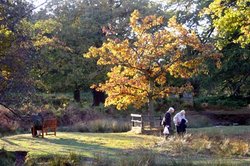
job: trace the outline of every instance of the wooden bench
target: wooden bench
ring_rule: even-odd
[[[164,128],[161,125],[162,117],[160,116],[153,116],[145,115],[135,114],[131,114],[132,129],[131,130],[136,133],[146,133],[144,134],[151,133],[156,133],[161,134],[161,130]]]
[[[57,123],[57,119],[55,118],[51,119],[45,119],[42,126],[41,131],[42,131],[41,135],[42,133],[42,138],[44,138],[44,134],[45,132],[47,136],[48,134],[48,132],[49,130],[54,132],[55,137],[56,135]],[[32,128],[32,134],[34,137],[35,130],[34,125]]]

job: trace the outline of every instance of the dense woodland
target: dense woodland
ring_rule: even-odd
[[[228,100],[242,106],[247,106],[250,92],[250,29],[249,25],[250,5],[250,0],[202,0],[177,0],[156,2],[147,0],[76,0],[72,1],[62,0],[49,0],[38,6],[24,0],[1,0],[0,9],[0,103],[12,109],[18,109],[27,105],[43,105],[43,94],[60,93],[72,93],[76,102],[82,102],[81,93],[93,91],[102,97],[96,100],[103,100],[103,95],[95,90],[106,92],[106,106],[114,105],[119,109],[125,109],[129,107],[140,108],[148,104],[150,109],[154,109],[153,105],[157,101],[166,99],[171,94],[181,94],[186,91],[193,93],[194,97],[203,101],[214,98],[224,102]]]

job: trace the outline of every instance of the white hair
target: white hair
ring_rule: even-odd
[[[172,107],[171,107],[167,110],[170,111],[174,111],[176,110]]]
[[[185,114],[185,110],[181,110],[180,112],[181,114]]]

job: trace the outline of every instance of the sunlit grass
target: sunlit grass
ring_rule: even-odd
[[[131,149],[135,149],[142,146],[147,147],[153,146],[160,138],[159,137],[142,135],[136,135],[132,133],[76,133],[78,132],[73,133],[67,132],[68,133],[58,132],[57,136],[49,135],[44,138],[32,138],[30,134],[25,134],[6,137],[0,139],[0,146],[12,151],[19,150],[29,151],[29,154],[33,156],[42,155],[64,155],[68,154],[72,152],[83,155],[87,157],[93,157],[94,154],[99,153],[104,153],[110,156],[120,153],[124,150]]]
[[[248,159],[248,155],[234,155],[230,156],[218,155],[210,147],[215,147],[209,145],[216,145],[212,141],[218,141],[222,142],[228,140],[233,143],[238,139],[230,139],[237,135],[249,136],[250,132],[249,126],[228,126],[226,127],[215,127],[195,129],[188,129],[189,136],[183,139],[183,138],[174,137],[166,141],[161,137],[146,135],[140,135],[129,132],[123,133],[90,133],[68,132],[57,132],[57,136],[51,135],[45,136],[45,138],[32,138],[30,134],[23,134],[5,137],[0,138],[0,147],[3,147],[7,150],[12,151],[23,150],[29,152],[29,159],[44,156],[50,156],[50,158],[56,156],[68,156],[71,154],[75,154],[83,157],[90,158],[95,161],[111,163],[116,162],[114,165],[132,165],[145,160],[145,158],[149,159],[151,163],[161,164],[168,163],[174,165],[181,165],[185,164],[196,165],[212,165],[216,163],[217,165],[230,164],[234,165],[241,164],[250,163],[250,159]],[[243,139],[244,145],[250,139]],[[217,139],[209,136],[219,136]],[[221,152],[227,148],[220,148]]]

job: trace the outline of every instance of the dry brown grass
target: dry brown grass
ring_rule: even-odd
[[[202,134],[187,134],[182,137],[180,136],[174,136],[170,137],[166,140],[160,143],[160,147],[159,149],[163,152],[168,152],[168,153],[180,155],[180,154],[199,155],[219,156],[222,157],[242,156],[245,157],[249,155],[250,153],[250,145],[249,141],[242,139],[232,137],[218,136],[209,136]]]

